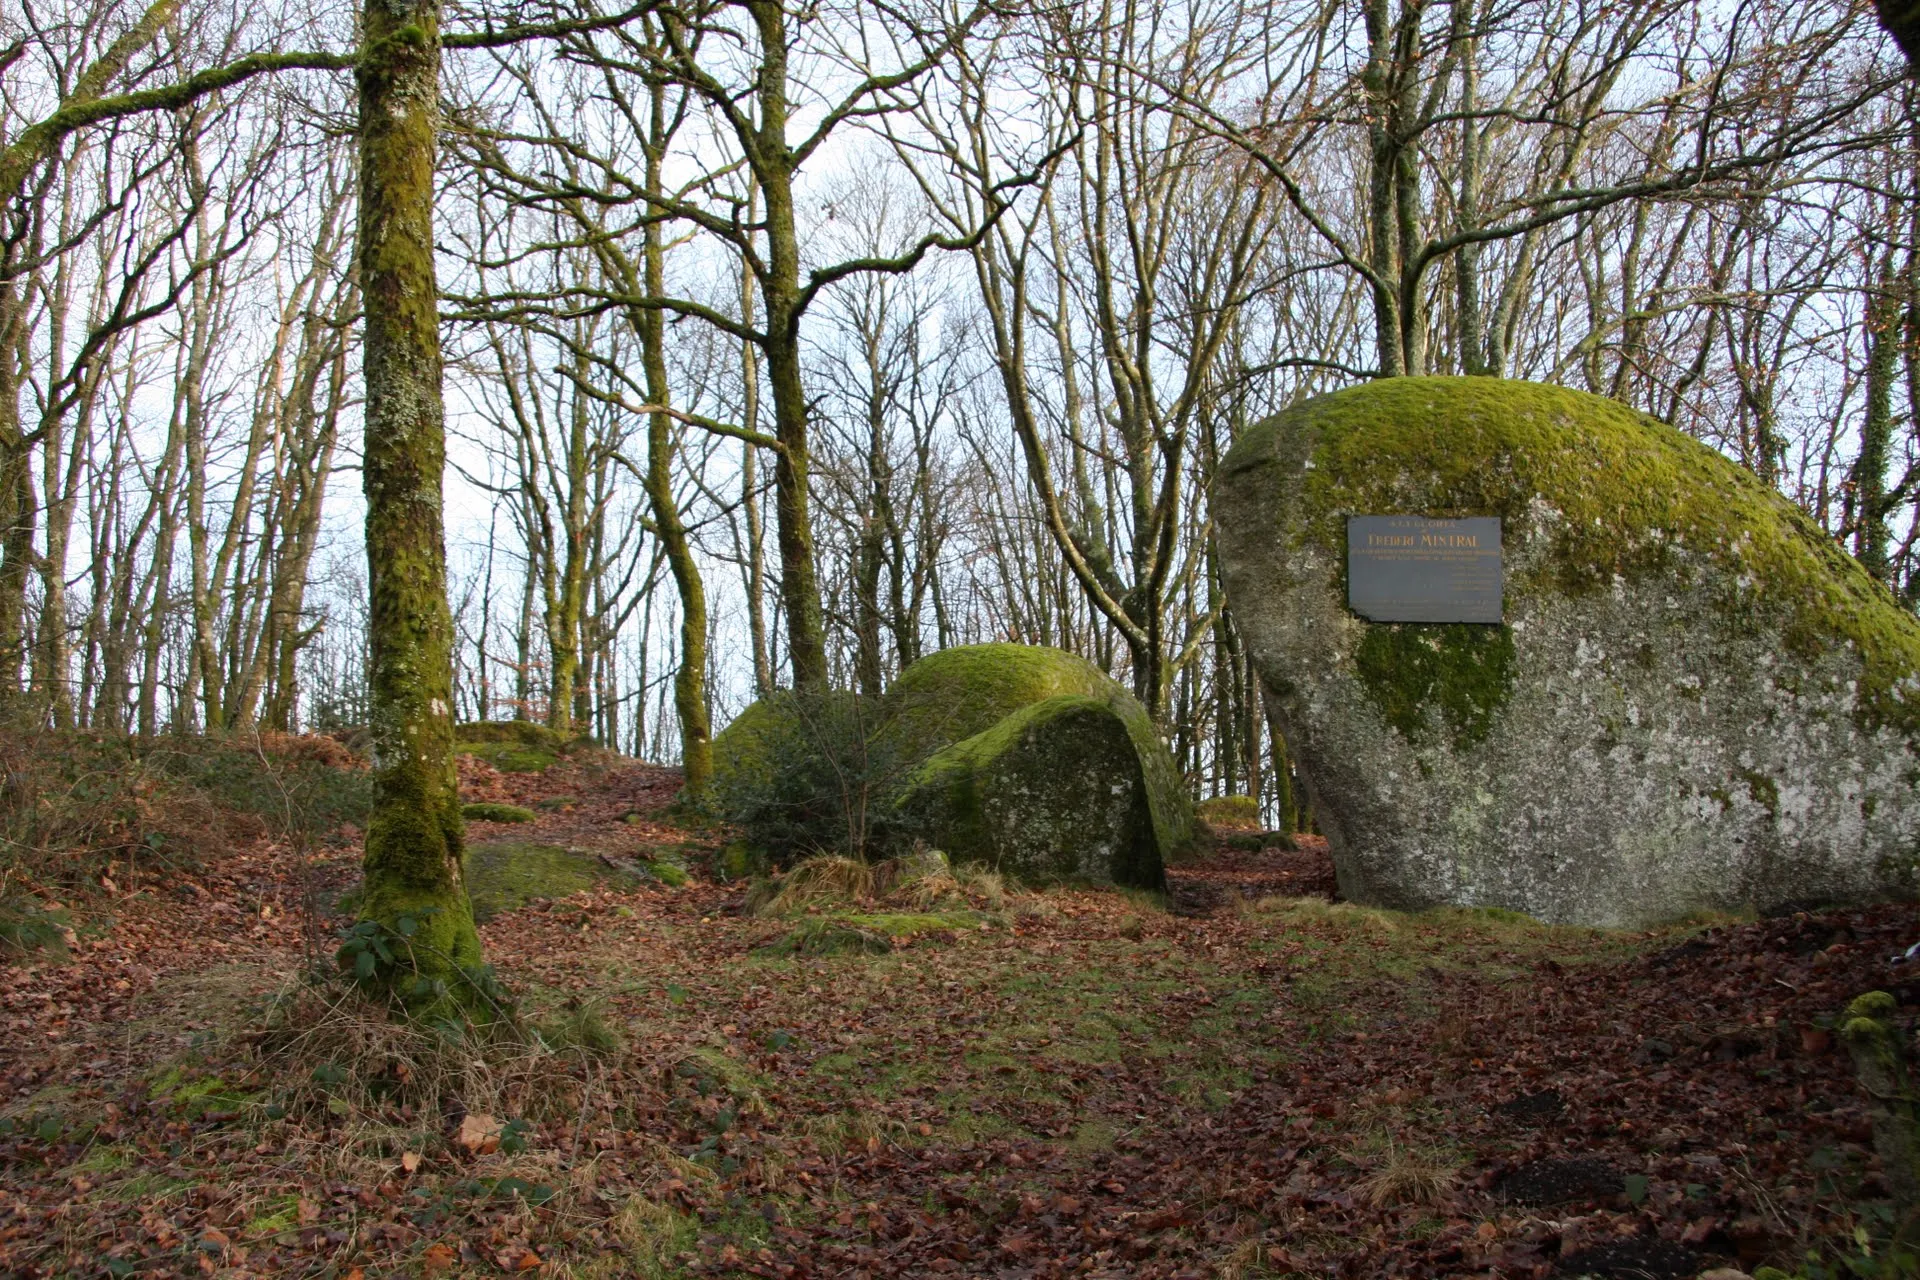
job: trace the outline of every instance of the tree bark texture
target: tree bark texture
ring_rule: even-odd
[[[364,356],[365,406],[364,482],[369,583],[369,690],[376,802],[365,842],[363,917],[407,935],[419,976],[444,986],[398,991],[418,1011],[473,1004],[464,974],[479,968],[482,957],[463,880],[464,843],[452,753],[451,620],[446,592],[441,489],[445,447],[432,220],[436,150],[440,7],[437,0],[366,0],[359,82],[360,215],[358,239],[365,312]]]

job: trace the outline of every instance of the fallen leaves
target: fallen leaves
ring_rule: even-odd
[[[1780,1256],[1779,1218],[1832,1231],[1853,1197],[1873,1191],[1864,1114],[1826,1021],[1856,990],[1900,984],[1878,959],[1908,941],[1910,914],[1896,908],[1723,926],[1690,938],[1444,931],[1405,917],[1391,931],[1342,907],[1275,917],[1235,905],[1243,896],[1322,877],[1325,857],[1314,847],[1278,858],[1248,851],[1178,874],[1177,917],[1108,894],[1059,890],[1040,914],[903,955],[758,961],[733,888],[604,892],[528,907],[485,926],[487,949],[508,980],[556,992],[628,1033],[627,1057],[554,1059],[582,1088],[565,1117],[503,1152],[508,1111],[379,1118],[405,1134],[352,1178],[336,1169],[349,1115],[301,1129],[248,1112],[192,1110],[188,1080],[151,1090],[152,1048],[126,1032],[136,1016],[196,1037],[222,1026],[207,975],[247,972],[245,997],[299,967],[300,913],[256,904],[301,901],[310,868],[283,852],[209,866],[173,897],[124,896],[112,934],[82,941],[71,961],[7,970],[0,985],[21,1023],[0,1054],[11,1104],[53,1087],[95,1127],[78,1139],[63,1117],[0,1137],[0,1268],[26,1276],[76,1272],[102,1249],[155,1272],[242,1265],[252,1274],[537,1274],[643,1248],[661,1271],[772,1277],[935,1274],[1163,1278],[1268,1270],[1415,1277],[1546,1274],[1564,1258],[1761,1262]],[[685,840],[661,815],[677,784],[671,772],[635,768],[592,779],[472,775],[506,801],[535,803],[543,786],[580,795],[577,806],[541,817],[540,836],[631,855],[637,843]],[[1403,1151],[1452,1171],[1429,1195],[1368,1194]],[[337,889],[352,870],[349,850],[325,865]],[[261,939],[235,938],[235,919],[268,926]]]
[[[450,1140],[454,1147],[470,1156],[486,1155],[499,1150],[504,1126],[503,1122],[490,1115],[470,1113],[462,1117]]]

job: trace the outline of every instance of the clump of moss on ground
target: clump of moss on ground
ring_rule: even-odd
[[[629,889],[643,882],[642,876],[654,875],[664,883],[672,883],[646,866],[633,871],[607,864],[595,854],[529,842],[487,842],[469,848],[466,869],[467,888],[475,922],[484,923],[501,913],[517,909],[537,899],[559,899],[604,883]]]
[[[803,917],[776,939],[757,950],[767,955],[885,954],[917,941],[977,929],[990,922],[986,916],[971,911],[934,914],[912,913],[842,913]]]
[[[1308,401],[1247,432],[1227,462],[1273,453],[1276,435],[1311,453],[1304,483],[1308,536],[1343,563],[1346,515],[1369,512],[1415,512],[1435,516],[1498,515],[1511,536],[1544,533],[1550,550],[1531,575],[1510,578],[1508,592],[1595,590],[1614,579],[1666,568],[1682,555],[1712,562],[1734,586],[1722,604],[1731,614],[1766,609],[1785,617],[1789,642],[1810,653],[1841,643],[1856,647],[1865,665],[1856,703],[1866,721],[1920,734],[1920,624],[1794,504],[1716,451],[1665,424],[1601,397],[1554,386],[1483,378],[1398,378],[1380,380]]]
[[[748,913],[789,922],[788,930],[757,949],[766,954],[882,954],[923,939],[945,937],[997,923],[1008,894],[1002,879],[993,872],[951,864],[943,852],[927,850],[873,864],[830,854],[806,860],[784,874],[756,882],[748,892]]]
[[[498,802],[474,802],[462,805],[461,816],[468,821],[484,821],[500,823],[523,823],[535,821],[537,815],[531,810],[520,806]]]
[[[456,752],[473,756],[504,772],[539,773],[550,767],[575,745],[548,727],[529,721],[474,721],[456,726],[454,732]]]

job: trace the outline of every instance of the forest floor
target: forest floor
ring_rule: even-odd
[[[1545,927],[1497,912],[1394,914],[1334,904],[1324,847],[1285,851],[1242,838],[1176,873],[1168,896],[1070,890],[1007,896],[850,955],[789,945],[807,921],[745,913],[745,886],[715,882],[708,861],[723,838],[672,817],[673,772],[624,763],[522,776],[467,771],[476,795],[548,807],[510,837],[687,866],[688,884],[603,887],[501,914],[482,927],[488,956],[546,1040],[473,1049],[395,1027],[308,973],[331,952],[329,908],[356,878],[354,832],[307,853],[258,838],[161,878],[113,882],[77,911],[68,954],[36,953],[0,968],[0,1273],[19,1275],[425,1276],[498,1274],[791,1277],[1690,1276],[1712,1266],[1783,1265],[1872,1236],[1881,1188],[1859,1090],[1829,1027],[1850,996],[1875,987],[1920,996],[1889,960],[1916,932],[1905,907],[1703,922],[1632,934]],[[477,843],[508,834],[476,822]]]

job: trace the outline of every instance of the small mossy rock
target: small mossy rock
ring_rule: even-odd
[[[567,746],[564,739],[552,729],[531,720],[469,722],[458,725],[454,729],[455,741],[459,745],[510,743],[558,754]]]
[[[1403,909],[1446,903],[1513,908],[1548,921],[1633,927],[1703,909],[1736,909],[1814,895],[1844,902],[1912,893],[1920,850],[1920,625],[1792,504],[1711,448],[1615,402],[1561,388],[1489,379],[1407,378],[1378,381],[1299,404],[1242,435],[1221,467],[1212,508],[1229,598],[1333,853],[1343,897]],[[1494,626],[1371,624],[1345,609],[1345,520],[1349,515],[1501,516],[1506,622]]]
[[[1079,881],[1162,888],[1164,871],[1141,754],[1124,718],[1103,698],[1068,694],[1038,702],[1007,715],[988,729],[937,753],[916,772],[898,806],[903,826],[938,843],[954,863],[982,863],[1029,882]]]
[[[468,821],[484,821],[500,823],[523,823],[535,821],[537,816],[532,810],[508,803],[484,801],[462,805],[461,816]]]
[[[1146,788],[1157,851],[1162,862],[1175,861],[1189,852],[1193,842],[1193,802],[1147,711],[1131,693],[1089,661],[1060,649],[1005,643],[992,643],[949,648],[909,664],[889,689],[882,704],[876,736],[879,752],[897,763],[904,776],[956,744],[991,730],[1014,714],[1065,694],[1097,699],[1115,714],[1131,741]]]
[[[1241,831],[1260,828],[1261,816],[1258,800],[1246,795],[1228,795],[1207,799],[1196,804],[1196,819],[1210,831]]]
[[[538,899],[556,900],[604,883],[628,889],[645,882],[643,877],[608,864],[595,855],[546,844],[500,841],[470,846],[467,857],[466,882],[475,923],[484,923],[499,914],[516,909]]]

